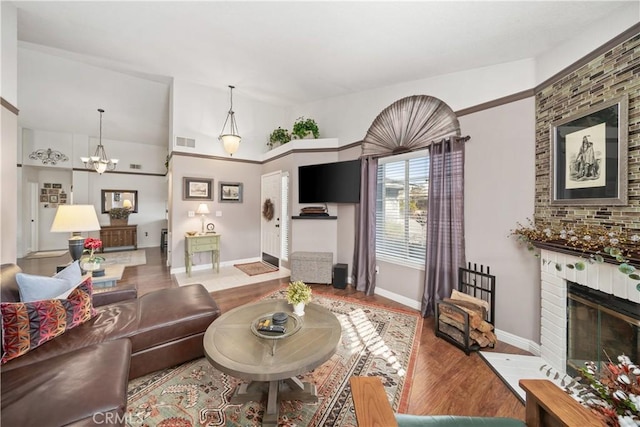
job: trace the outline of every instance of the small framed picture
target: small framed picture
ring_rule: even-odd
[[[48,189],[52,188],[52,184],[50,183],[44,183],[44,188]]]
[[[49,195],[49,203],[58,203],[58,195],[56,194],[53,194]]]
[[[52,184],[52,188],[57,189],[62,189],[62,184],[57,183],[53,183],[55,184]]]
[[[202,200],[213,201],[213,179],[201,178],[183,177],[183,200]]]
[[[44,195],[40,195],[40,202],[43,203],[48,203],[49,201],[48,195],[46,194],[42,194]]]
[[[243,184],[241,183],[220,182],[219,187],[219,202],[233,202],[242,203],[243,193]]]
[[[43,188],[40,190],[40,194],[43,195],[48,195],[48,190],[49,189]]]

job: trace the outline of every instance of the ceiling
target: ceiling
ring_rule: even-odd
[[[428,1],[406,2],[363,1],[275,2],[268,1],[124,2],[109,1],[33,2],[16,1],[20,47],[41,50],[78,61],[168,84],[171,77],[225,90],[230,83],[236,86],[235,94],[280,106],[296,105],[413,80],[538,56],[598,23],[603,17],[629,5],[629,1]]]

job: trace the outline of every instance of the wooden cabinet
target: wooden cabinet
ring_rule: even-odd
[[[117,247],[132,246],[137,250],[137,225],[126,225],[124,226],[102,226],[100,233],[100,238],[103,244],[103,250],[110,248]]]

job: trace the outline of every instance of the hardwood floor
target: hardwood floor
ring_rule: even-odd
[[[468,357],[460,350],[435,336],[433,318],[428,318],[424,321],[420,341],[420,345],[407,413],[416,414],[437,414],[510,417],[524,420],[525,411],[524,406],[502,381],[498,378],[478,354],[473,353]],[[146,248],[147,265],[127,267],[119,284],[137,284],[139,296],[158,289],[179,286],[166,265],[166,253],[162,253],[159,248]],[[285,284],[287,280],[274,280],[266,282],[211,293],[223,312],[256,299],[265,294]],[[57,265],[68,263],[71,259],[68,254],[62,257],[35,259],[19,259],[18,264],[27,274],[53,275]],[[381,296],[366,296],[361,292],[356,291],[350,286],[343,290],[323,285],[314,285],[318,292],[337,295],[346,295],[364,301],[371,301],[393,307],[408,308]],[[508,344],[498,343],[494,351],[505,353],[524,354],[528,353]]]

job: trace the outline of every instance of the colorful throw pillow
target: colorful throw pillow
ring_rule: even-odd
[[[52,277],[34,275],[23,273],[16,273],[16,279],[20,295],[21,302],[29,302],[41,300],[66,298],[70,293],[82,280],[82,276],[78,261],[76,261]]]
[[[0,311],[2,316],[3,340],[3,353],[0,364],[22,355],[69,330],[91,319],[96,313],[92,303],[92,282],[90,276],[72,291],[66,299],[53,299],[14,303],[0,303]]]

